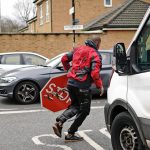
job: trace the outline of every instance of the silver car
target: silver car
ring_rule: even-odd
[[[14,69],[19,68],[26,66],[27,68],[27,66],[36,65],[44,65],[48,60],[49,62],[49,59],[39,54],[31,52],[9,52],[5,53],[0,53],[0,74],[5,73],[3,72],[9,71]]]
[[[47,65],[43,66],[44,65],[38,66],[33,66],[15,69],[16,70],[9,71],[1,75],[0,76],[0,96],[6,97],[13,98],[18,102],[22,104],[28,104],[33,103],[38,100],[40,91],[48,81],[51,77],[64,73],[63,67],[61,61],[61,59],[64,54],[64,53],[55,57],[48,62]],[[111,67],[112,51],[100,51],[101,54],[103,58],[103,67],[101,73],[101,78],[102,78],[105,90],[107,90],[108,85],[110,76],[111,74]],[[100,92],[96,90],[96,88],[94,84],[92,87],[92,94],[96,94]]]

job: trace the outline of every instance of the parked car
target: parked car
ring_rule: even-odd
[[[100,73],[102,81],[103,81],[103,84],[104,88],[106,94],[107,90],[107,89],[109,85],[109,80],[111,76],[112,72],[112,67],[113,51],[111,50],[101,50],[99,51],[102,57],[102,68]],[[99,88],[98,90],[93,82],[93,85],[91,87],[92,93],[93,95],[98,94],[100,93]]]
[[[18,68],[25,66],[38,65],[44,65],[48,60],[49,62],[49,59],[43,56],[36,53],[28,52],[10,52],[8,53],[0,53],[0,74],[4,73],[4,72]]]
[[[20,103],[24,104],[28,104],[33,103],[38,99],[40,91],[52,76],[56,76],[56,75],[64,73],[63,67],[61,61],[62,56],[66,53],[63,53],[59,55],[50,60],[45,66],[34,66],[19,68],[5,73],[0,76],[0,96],[13,98]],[[111,73],[111,67],[112,51],[101,51],[101,54],[103,58],[103,67],[101,72],[101,76],[104,84],[105,89],[107,89],[108,84],[110,75]],[[92,89],[93,93],[97,93],[96,92],[94,85]]]

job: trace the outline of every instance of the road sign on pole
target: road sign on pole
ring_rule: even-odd
[[[74,12],[75,14],[75,10],[73,6],[72,8],[69,9],[69,13],[71,16]]]
[[[66,25],[65,27],[64,25],[64,30],[82,30],[83,29],[83,25]]]

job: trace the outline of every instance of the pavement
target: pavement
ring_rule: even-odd
[[[82,125],[79,129],[78,134],[84,138],[84,141],[79,142],[75,142],[65,143],[64,137],[68,129],[72,122],[72,121],[65,123],[63,129],[63,137],[59,138],[55,136],[52,129],[52,125],[54,124],[56,118],[61,112],[54,113],[42,108],[40,103],[29,105],[19,105],[13,101],[9,99],[0,97],[0,135],[0,150],[63,150],[61,149],[68,150],[112,150],[110,138],[110,134],[107,132],[104,119],[104,106],[106,101],[106,97],[100,98],[93,98],[92,102],[91,111],[90,115],[86,119]]]

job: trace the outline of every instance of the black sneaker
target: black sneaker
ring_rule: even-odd
[[[61,127],[59,123],[54,123],[56,124],[52,127],[55,134],[59,137],[63,136],[62,135],[62,127],[63,129],[62,125]]]
[[[73,142],[82,141],[83,139],[83,137],[80,137],[73,134],[67,134],[65,137],[65,142]]]

